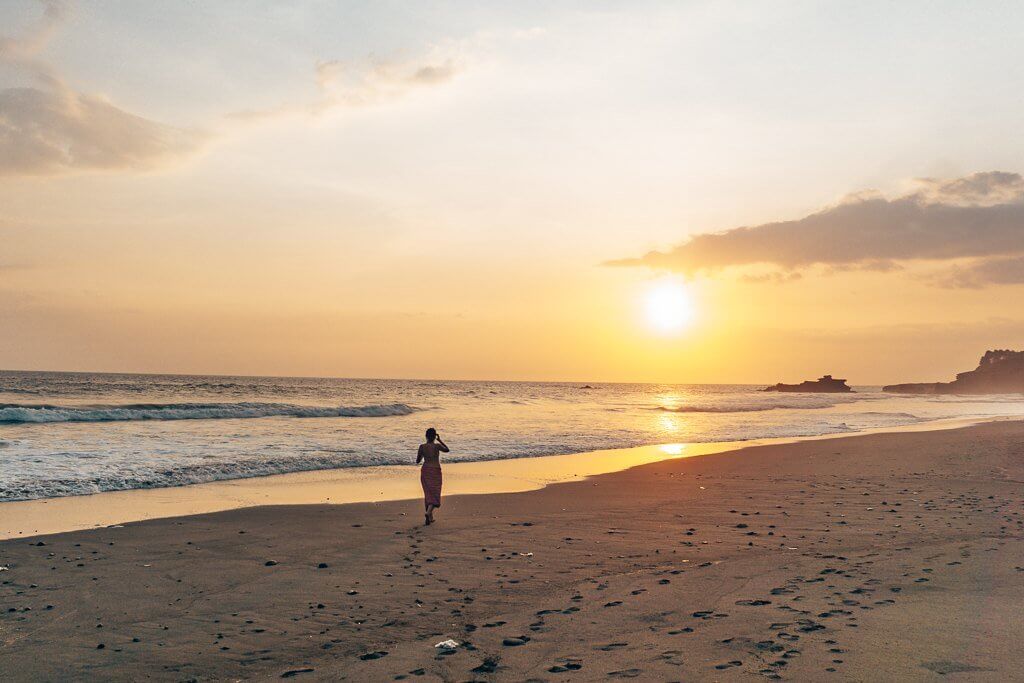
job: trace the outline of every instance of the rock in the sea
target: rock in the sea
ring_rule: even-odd
[[[1024,351],[998,350],[989,350],[984,354],[975,370],[959,373],[954,381],[945,383],[915,383],[888,385],[883,387],[883,391],[893,393],[926,394],[985,394],[1024,393]]]
[[[774,391],[779,392],[791,392],[828,393],[845,393],[853,391],[846,383],[846,379],[836,379],[829,375],[825,375],[815,381],[805,381],[799,384],[788,384],[780,383],[766,388],[762,391],[770,392]]]

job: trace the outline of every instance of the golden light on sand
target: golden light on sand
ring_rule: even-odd
[[[674,280],[666,280],[656,284],[645,294],[644,308],[647,321],[653,330],[665,334],[678,333],[687,327],[693,318],[693,307],[689,291],[682,282]]]

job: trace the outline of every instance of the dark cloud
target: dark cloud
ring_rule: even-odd
[[[612,261],[608,265],[645,266],[688,273],[709,272],[733,266],[768,265],[788,272],[822,264],[832,270],[866,269],[880,271],[897,269],[904,261],[1002,257],[1024,252],[1024,179],[1017,173],[987,172],[950,180],[923,179],[915,192],[891,199],[875,194],[861,194],[804,218],[697,235],[669,251],[654,251],[640,257]]]

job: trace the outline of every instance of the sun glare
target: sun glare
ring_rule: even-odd
[[[647,320],[651,327],[657,331],[666,334],[679,332],[688,326],[693,317],[693,308],[688,290],[682,283],[675,281],[668,281],[656,284],[647,293],[645,299],[645,311]]]

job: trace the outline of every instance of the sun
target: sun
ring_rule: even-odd
[[[690,324],[693,318],[693,308],[690,294],[685,285],[677,281],[664,281],[656,284],[647,291],[644,301],[644,310],[648,324],[656,331],[667,334],[680,332]]]

